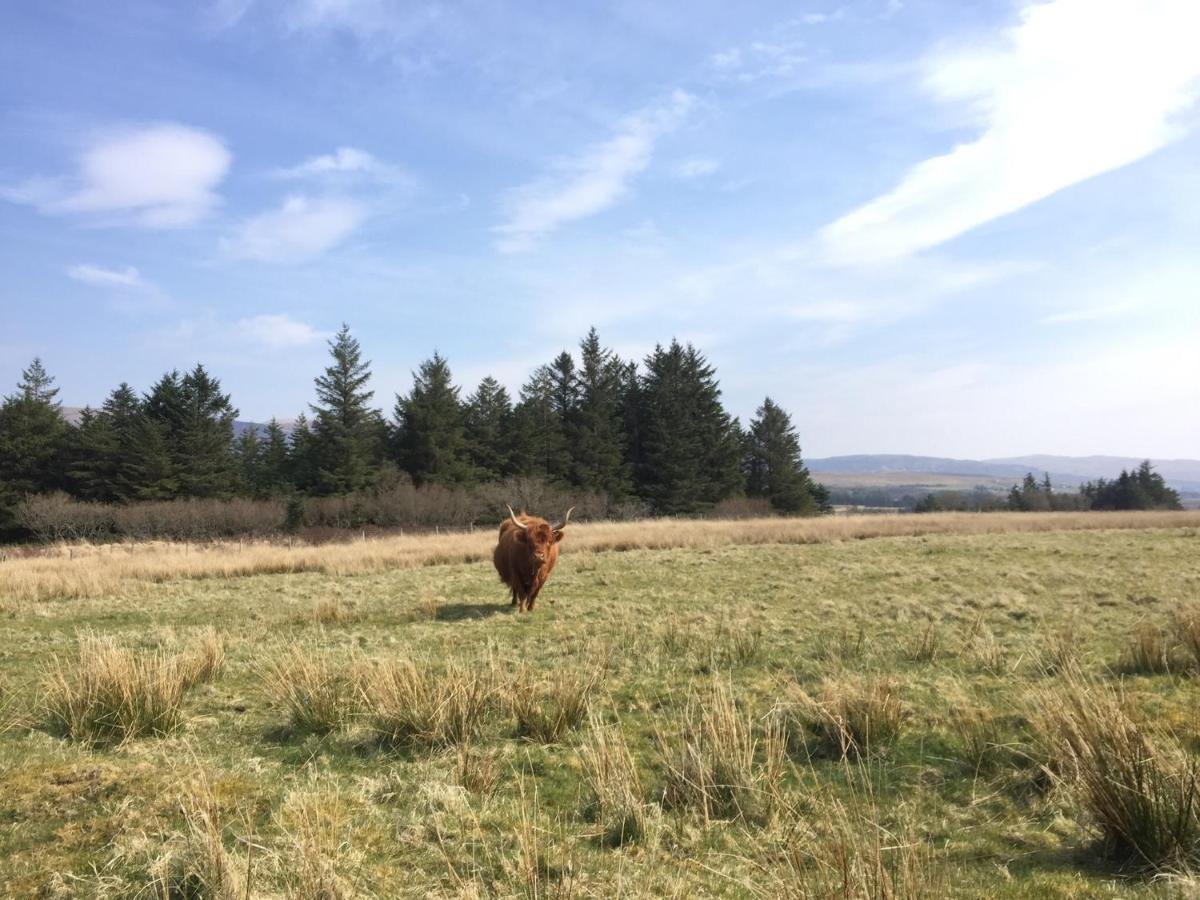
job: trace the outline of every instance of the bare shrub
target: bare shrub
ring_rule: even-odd
[[[738,818],[761,822],[769,819],[777,804],[786,757],[782,730],[772,718],[761,743],[763,760],[759,762],[756,758],[760,743],[752,719],[738,710],[729,686],[718,681],[704,698],[692,696],[684,713],[678,739],[674,741],[659,733],[659,743],[662,760],[667,773],[661,800],[666,808],[688,807],[699,810],[706,822],[713,818]]]
[[[779,515],[771,504],[769,499],[764,497],[747,497],[742,496],[726,498],[716,503],[708,514],[711,518],[724,520],[755,519],[775,516]]]
[[[335,654],[309,646],[292,645],[259,667],[259,674],[269,695],[288,713],[290,726],[298,732],[326,733],[345,727],[356,711],[359,697],[358,681],[362,663],[354,658]]]
[[[618,725],[606,727],[593,715],[588,736],[580,749],[585,781],[592,794],[584,814],[597,825],[596,836],[602,845],[613,847],[643,839],[647,830],[647,813],[638,769]]]
[[[587,717],[590,699],[600,679],[599,672],[577,669],[555,669],[540,679],[535,679],[527,669],[521,669],[513,680],[508,700],[510,709],[516,720],[517,735],[541,743],[557,743],[567,732],[577,729]]]
[[[47,494],[31,495],[23,499],[16,507],[16,522],[42,542],[79,541],[100,541],[114,534],[115,530],[111,507],[103,504],[82,502],[74,499],[64,492],[59,491]]]
[[[906,715],[899,683],[893,679],[882,677],[824,679],[816,698],[799,691],[790,710],[793,720],[816,739],[816,751],[844,757],[887,750],[898,739]]]
[[[174,732],[183,722],[183,697],[197,672],[194,661],[159,650],[140,652],[120,646],[110,637],[83,635],[79,637],[77,657],[73,660],[55,659],[44,682],[40,703],[48,730],[87,744],[121,743],[145,734],[164,735]]]
[[[1059,686],[1045,688],[1034,694],[1034,724],[1043,743],[1055,753],[1058,775],[1077,795],[1099,830],[1105,857],[1155,872],[1188,870],[1200,864],[1200,759],[1188,751],[1173,733],[1153,734],[1131,715],[1125,697],[1110,684],[1075,671],[1063,678]]]
[[[476,738],[491,704],[493,693],[492,681],[488,674],[466,669],[453,662],[440,673],[427,664],[401,659],[378,662],[366,672],[363,691],[369,725],[381,742],[399,746],[445,747],[468,745]]]
[[[1149,622],[1140,622],[1135,628],[1122,652],[1119,662],[1119,670],[1131,674],[1165,674],[1171,670],[1171,647],[1166,633],[1161,627]]]

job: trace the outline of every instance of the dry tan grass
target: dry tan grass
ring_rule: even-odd
[[[517,735],[539,743],[555,743],[582,724],[588,713],[590,699],[600,680],[600,673],[595,671],[564,669],[553,670],[540,679],[535,679],[528,669],[522,669],[513,680],[509,690],[508,703],[515,718]]]
[[[428,664],[405,659],[389,659],[377,663],[365,671],[362,691],[369,725],[381,743],[399,746],[445,747],[469,746],[475,739],[493,702],[494,680],[491,673],[463,667],[453,662],[442,671],[436,671]]]
[[[1140,622],[1134,629],[1121,655],[1119,669],[1128,674],[1165,674],[1171,670],[1171,646],[1166,633],[1162,628],[1152,622]]]
[[[1179,643],[1190,656],[1194,667],[1200,671],[1200,607],[1181,608],[1176,611],[1174,618],[1176,634]]]
[[[816,737],[818,751],[844,757],[885,750],[899,738],[906,711],[901,700],[901,687],[895,679],[882,677],[825,679],[815,697],[802,692],[798,694],[790,713],[804,730]]]
[[[592,796],[584,814],[596,824],[595,836],[603,846],[620,846],[626,843],[641,840],[647,832],[647,810],[637,766],[619,726],[604,726],[598,717],[592,716],[589,736],[579,750],[585,779]]]
[[[1138,868],[1161,872],[1189,872],[1200,864],[1200,760],[1171,732],[1156,733],[1137,719],[1119,688],[1076,669],[1065,674],[1059,684],[1033,693],[1033,721],[1043,745],[1051,752],[1054,771],[1076,792],[1101,835],[1105,855]]]
[[[181,898],[210,898],[214,900],[243,900],[249,896],[249,884],[252,880],[252,864],[250,860],[242,860],[225,847],[223,823],[218,805],[208,784],[204,781],[181,804],[186,830],[169,839],[165,848],[150,867],[149,893],[158,900],[177,900]]]
[[[121,743],[145,734],[162,735],[174,732],[183,722],[183,700],[185,692],[206,674],[215,674],[213,659],[205,654],[169,654],[160,649],[140,652],[120,645],[111,638],[86,634],[79,637],[77,656],[73,659],[56,659],[46,676],[40,700],[42,714],[48,729],[74,740],[90,744]]]
[[[358,707],[359,693],[359,679],[363,665],[361,661],[343,654],[334,654],[319,647],[293,644],[260,667],[259,674],[268,693],[288,714],[290,727],[301,732],[325,733],[339,729],[347,724]]]
[[[429,565],[476,562],[489,559],[495,538],[489,528],[469,533],[388,537],[337,544],[309,545],[273,541],[196,544],[161,542],[110,545],[64,544],[44,548],[30,554],[17,553],[0,564],[0,596],[17,601],[97,596],[131,581],[159,582],[191,578],[229,578],[249,575],[312,572],[338,575]],[[732,545],[818,543],[878,537],[1139,528],[1200,528],[1200,511],[1177,512],[1051,513],[949,513],[902,516],[844,516],[809,519],[687,520],[660,519],[635,522],[571,525],[566,553],[675,548],[712,548]]]

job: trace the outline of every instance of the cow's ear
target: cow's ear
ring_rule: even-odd
[[[553,540],[555,543],[560,542],[563,538],[566,533],[561,529],[553,531]]]

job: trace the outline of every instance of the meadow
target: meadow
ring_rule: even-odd
[[[993,514],[571,524],[559,563],[533,614],[514,614],[490,564],[492,531],[371,539],[310,547],[283,543],[76,545],[8,551],[0,564],[0,881],[5,896],[186,898],[515,897],[1194,897],[1200,889],[1200,513]]]

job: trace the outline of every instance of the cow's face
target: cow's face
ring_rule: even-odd
[[[565,533],[561,530],[553,530],[549,524],[543,522],[539,524],[532,524],[526,529],[517,531],[517,538],[525,543],[529,548],[532,557],[539,565],[547,560],[553,545],[560,541]]]

